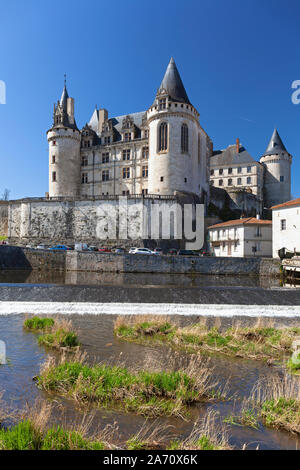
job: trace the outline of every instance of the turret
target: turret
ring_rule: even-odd
[[[47,137],[49,144],[49,197],[76,197],[80,195],[80,150],[81,134],[77,127],[74,115],[74,99],[69,97],[66,86],[66,79],[65,81],[64,88],[60,99],[54,107],[53,122],[53,126],[47,133]]]
[[[287,151],[276,129],[275,129],[268,146],[265,152],[260,159],[260,163],[262,163],[265,171],[264,176],[264,206],[269,208],[275,205],[283,203],[291,199],[291,170],[292,156]]]
[[[192,192],[200,195],[208,192],[206,135],[199,125],[199,113],[190,102],[173,58],[171,58],[163,79],[157,93],[153,105],[147,110],[147,124],[149,128],[149,160],[148,193],[153,194],[171,195],[176,191]]]

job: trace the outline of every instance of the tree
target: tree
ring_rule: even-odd
[[[6,188],[5,188],[1,197],[0,198],[1,200],[8,201],[9,199],[10,194],[10,190]]]

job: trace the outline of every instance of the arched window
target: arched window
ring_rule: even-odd
[[[187,153],[188,151],[188,128],[186,124],[183,124],[181,128],[181,149],[182,153]]]
[[[166,122],[162,122],[159,127],[159,142],[158,149],[159,151],[163,151],[167,150],[168,146],[168,125]]]

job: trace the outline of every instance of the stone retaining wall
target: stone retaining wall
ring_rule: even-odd
[[[154,273],[187,274],[196,273],[216,275],[247,275],[280,276],[280,260],[253,257],[245,258],[200,257],[141,255],[137,255],[91,252],[59,251],[37,250],[8,246],[0,246],[0,269],[19,268],[28,269],[56,269],[70,271],[76,271],[140,273]]]

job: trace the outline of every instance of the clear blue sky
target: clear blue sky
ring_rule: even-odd
[[[190,100],[199,111],[201,124],[213,140],[215,150],[235,142],[237,136],[256,160],[263,153],[276,126],[288,150],[294,157],[292,169],[292,197],[300,197],[300,107],[291,103],[291,83],[300,78],[299,32],[300,0],[137,0],[91,1],[63,0],[46,2],[38,0],[12,0],[1,2],[0,23],[0,79],[7,83],[7,105],[0,105],[0,194],[5,187],[11,189],[11,198],[43,195],[48,189],[48,145],[45,134],[52,124],[53,103],[60,97],[66,71],[69,95],[74,97],[77,123],[81,128],[89,119],[96,105],[107,108],[111,117],[118,115],[144,110],[151,104],[171,56],[175,59]]]

